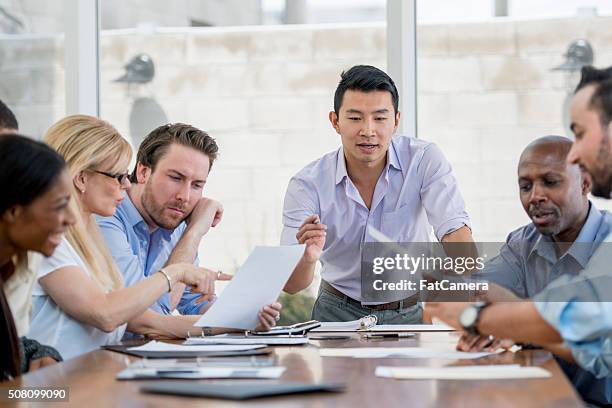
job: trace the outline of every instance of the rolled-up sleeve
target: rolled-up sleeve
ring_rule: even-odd
[[[547,288],[536,297],[535,307],[543,318],[559,332],[565,343],[569,346],[576,361],[583,369],[587,370],[597,377],[602,378],[610,375],[612,363],[612,302],[605,302],[585,301],[585,292],[579,288],[593,284],[590,280],[562,277],[563,282],[554,281],[552,287]],[[565,301],[551,301],[559,294],[554,294],[555,290],[561,287],[571,287],[578,288],[576,297]]]
[[[314,214],[320,215],[319,207],[315,198],[315,191],[303,180],[293,177],[290,181],[285,195],[282,220],[283,228],[281,235],[281,245],[288,245],[297,244],[296,234],[302,224],[306,218]]]
[[[486,262],[483,269],[472,274],[474,279],[495,283],[511,291],[516,295],[522,298],[528,297],[525,282],[525,271],[517,247],[520,243],[509,241],[502,246],[499,254]]]
[[[465,203],[459,190],[457,181],[448,162],[438,147],[434,144],[430,144],[425,149],[417,170],[422,182],[420,193],[422,202],[429,221],[433,228],[436,236],[440,241],[445,235],[465,226],[471,227],[469,217],[465,208]]]

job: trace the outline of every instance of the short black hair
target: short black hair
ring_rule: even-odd
[[[48,191],[59,177],[66,166],[63,157],[46,144],[31,139],[21,135],[14,134],[0,137],[0,154],[3,158],[0,162],[0,186],[2,190],[0,197],[0,215],[15,205],[27,205]]]
[[[2,100],[0,100],[0,129],[7,129],[18,130],[18,123],[16,118],[14,114]]]
[[[600,115],[602,125],[607,126],[612,120],[612,67],[602,69],[598,69],[592,66],[584,66],[581,71],[581,79],[575,90],[575,93],[587,86],[594,85],[595,89],[590,101],[590,107],[596,109]]]
[[[373,66],[365,65],[355,65],[347,71],[342,72],[340,81],[336,89],[334,99],[334,110],[338,115],[343,99],[344,95],[347,90],[353,90],[365,92],[378,91],[386,91],[391,94],[393,106],[396,114],[398,112],[399,104],[399,95],[395,84],[391,77],[381,70]]]

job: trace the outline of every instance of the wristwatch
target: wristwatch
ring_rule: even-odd
[[[477,327],[480,317],[481,312],[492,303],[485,302],[477,302],[472,304],[465,308],[459,317],[459,322],[463,329],[470,334],[475,335],[480,335]]]

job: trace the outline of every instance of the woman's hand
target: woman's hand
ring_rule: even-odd
[[[215,284],[216,280],[225,281],[231,280],[233,276],[220,272],[215,272],[205,268],[197,267],[189,263],[179,263],[177,264],[173,264],[163,268],[166,273],[176,282],[181,282],[191,287],[193,292],[201,293],[203,295],[201,299],[202,301],[209,300],[213,300],[215,295]]]

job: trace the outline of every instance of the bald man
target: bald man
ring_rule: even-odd
[[[518,167],[519,196],[523,207],[532,222],[510,233],[498,256],[487,263],[484,270],[471,276],[495,283],[511,291],[520,298],[533,298],[551,282],[563,275],[577,276],[585,268],[594,252],[612,230],[612,216],[609,212],[597,209],[587,198],[591,188],[591,180],[588,174],[576,164],[568,164],[567,157],[573,142],[562,136],[546,136],[535,140],[526,147],[520,157]],[[590,402],[609,404],[612,394],[612,378],[597,379],[590,373],[573,363],[559,360],[561,367],[584,399]],[[486,336],[472,336],[465,334],[458,344],[458,349],[466,351],[478,351],[491,342]],[[571,355],[565,347],[555,347],[553,351],[573,362]]]
[[[576,164],[568,164],[566,159],[573,142],[562,136],[545,136],[534,141],[525,148],[519,159],[518,174],[519,196],[523,207],[532,222],[510,233],[499,255],[486,264],[485,269],[474,276],[496,283],[510,290],[517,296],[523,298],[533,297],[555,279],[565,274],[577,275],[587,264],[593,252],[612,230],[612,215],[606,211],[597,209],[587,198],[592,185],[589,175]]]

